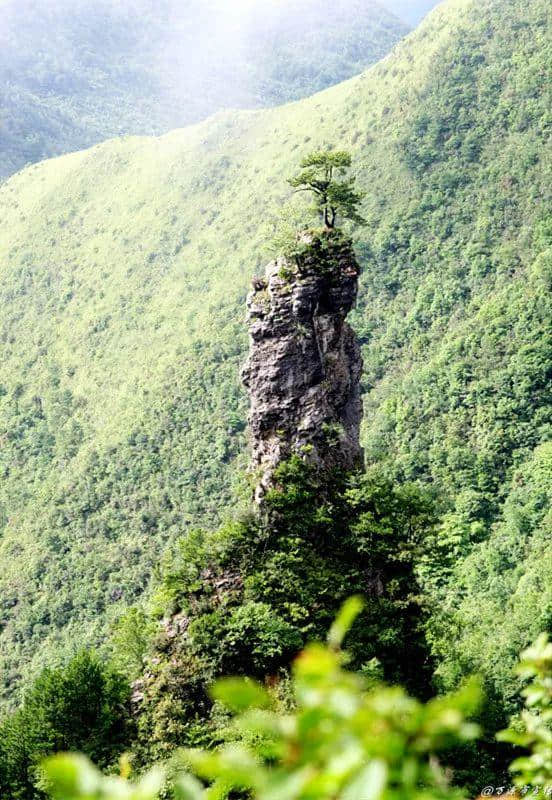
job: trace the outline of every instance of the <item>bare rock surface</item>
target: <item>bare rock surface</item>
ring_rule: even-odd
[[[362,411],[359,382],[362,369],[362,361],[359,343],[346,318],[356,301],[360,269],[350,242],[334,231],[315,236],[304,236],[294,257],[275,261],[267,265],[265,278],[256,278],[247,300],[250,353],[241,375],[250,395],[249,425],[252,443],[252,468],[260,476],[255,498],[259,502],[273,483],[274,470],[283,460],[298,452],[322,470],[351,470],[362,466],[363,454],[359,442],[359,433]]]

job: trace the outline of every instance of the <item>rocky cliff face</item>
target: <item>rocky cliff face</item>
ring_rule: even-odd
[[[359,430],[362,414],[359,382],[362,368],[360,349],[356,335],[345,319],[356,301],[360,269],[350,243],[334,231],[315,237],[306,237],[300,242],[297,256],[292,259],[280,259],[267,265],[265,278],[255,280],[247,301],[250,338],[250,354],[241,374],[250,396],[249,428],[251,432],[253,469],[260,474],[256,497],[258,503],[272,483],[275,467],[293,453],[300,453],[321,469],[329,472],[335,469],[350,470],[361,466],[363,457],[359,441]]]

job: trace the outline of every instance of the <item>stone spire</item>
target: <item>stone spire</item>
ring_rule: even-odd
[[[250,353],[241,375],[250,395],[249,425],[252,443],[252,469],[260,477],[255,496],[258,503],[272,483],[275,467],[293,453],[299,453],[324,471],[340,470],[349,471],[362,466],[363,453],[359,443],[359,431],[362,413],[359,381],[362,369],[362,360],[358,339],[345,319],[356,301],[360,269],[350,242],[337,232],[329,231],[319,235],[305,235],[300,241],[297,255],[292,259],[280,259],[267,265],[265,279],[255,279],[247,300]]]

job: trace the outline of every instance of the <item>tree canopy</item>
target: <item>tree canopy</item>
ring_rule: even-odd
[[[352,163],[351,155],[345,151],[314,151],[300,162],[301,172],[289,180],[290,185],[298,192],[306,191],[312,193],[314,197],[313,211],[320,215],[326,227],[330,229],[334,229],[338,215],[358,224],[365,222],[357,210],[363,198],[363,194],[354,188],[355,178],[350,176],[346,177]]]

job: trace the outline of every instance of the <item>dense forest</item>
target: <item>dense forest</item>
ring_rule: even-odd
[[[439,615],[431,634],[446,686],[471,667],[490,669],[497,691],[506,695],[509,664],[517,647],[503,631],[496,636],[493,606],[507,596],[515,616],[531,617],[531,633],[546,625],[547,605],[540,596],[538,616],[531,613],[531,593],[520,588],[527,581],[544,581],[546,516],[541,487],[547,466],[545,444],[550,423],[548,271],[550,181],[546,144],[549,134],[550,11],[544,0],[477,5],[459,0],[441,7],[385,62],[355,80],[283,109],[220,115],[202,125],[158,139],[115,140],[89,151],[32,167],[2,187],[2,431],[2,640],[4,685],[11,693],[29,666],[70,651],[76,642],[102,638],[106,624],[141,593],[164,545],[195,522],[219,519],[242,466],[246,401],[237,378],[245,347],[242,312],[248,278],[268,257],[266,244],[286,202],[285,178],[301,152],[341,136],[357,157],[359,183],[369,188],[362,212],[369,223],[358,232],[358,251],[365,269],[355,325],[364,343],[366,416],[363,438],[370,463],[386,463],[397,479],[427,482],[435,491],[450,562],[445,571],[424,563],[425,581]],[[478,613],[503,654],[487,665],[485,648],[470,640],[469,614]],[[443,613],[458,630],[453,653],[440,636]],[[477,606],[486,581],[490,586],[488,616]],[[527,518],[507,510],[522,496]],[[488,571],[469,566],[490,557]],[[501,541],[502,560],[488,543]]]
[[[374,0],[340,0],[332,5],[331,14],[322,14],[315,0],[293,0],[284,5],[262,0],[243,6],[242,12],[223,0],[160,0],[127,0],[91,2],[87,0],[4,0],[0,25],[0,179],[31,162],[80,149],[111,137],[136,134],[157,134],[201,120],[221,109],[274,105],[303,97],[357,74],[386,54],[408,30],[408,26]]]
[[[552,625],[551,481],[552,245],[552,8],[548,0],[446,0],[380,64],[341,84],[284,107],[219,113],[200,124],[156,138],[126,137],[26,168],[0,186],[0,336],[4,364],[0,378],[0,634],[2,779],[28,797],[36,785],[33,758],[60,749],[82,750],[106,768],[128,747],[141,768],[172,752],[176,745],[211,746],[224,740],[229,718],[207,689],[217,676],[236,672],[260,679],[278,672],[283,686],[279,708],[294,708],[283,665],[313,638],[322,638],[348,593],[363,592],[366,572],[379,567],[389,583],[350,630],[350,665],[371,685],[380,678],[406,687],[421,703],[436,692],[454,692],[473,673],[480,674],[483,701],[442,701],[478,717],[482,738],[476,747],[458,721],[447,763],[473,793],[504,776],[513,753],[494,738],[520,708],[518,654]],[[300,461],[282,465],[280,490],[267,499],[280,523],[275,526],[249,512],[245,395],[238,375],[247,347],[243,313],[248,284],[305,218],[306,206],[286,182],[305,153],[333,146],[351,151],[357,185],[363,190],[362,225],[346,224],[362,267],[360,298],[351,321],[362,343],[365,473],[340,476],[328,494]],[[530,655],[525,677],[538,678],[552,657]],[[175,633],[184,616],[191,632],[181,641]],[[218,580],[227,581],[221,611]]]

